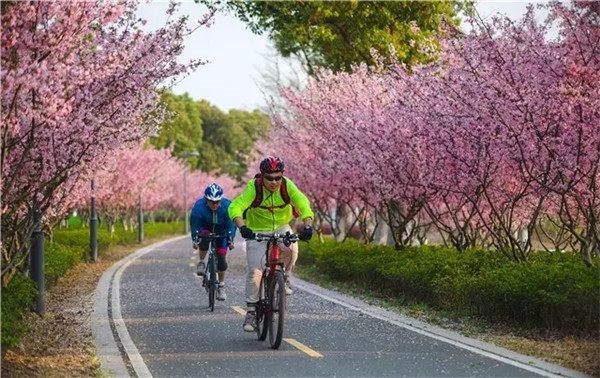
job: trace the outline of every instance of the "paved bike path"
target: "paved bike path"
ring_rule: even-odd
[[[122,350],[131,375],[163,377],[238,376],[288,376],[292,377],[321,376],[429,376],[480,376],[517,377],[542,376],[584,376],[578,373],[523,356],[518,357],[486,352],[462,343],[466,339],[454,341],[445,334],[433,334],[396,322],[384,313],[361,306],[351,299],[319,289],[313,285],[298,282],[295,294],[289,298],[283,344],[278,351],[270,349],[268,341],[259,342],[254,333],[245,333],[242,329],[243,317],[234,306],[243,306],[243,290],[245,259],[243,244],[238,241],[238,247],[228,256],[227,301],[216,303],[214,313],[207,309],[207,296],[198,277],[193,274],[197,260],[187,239],[180,239],[162,245],[133,260],[122,270],[118,284],[119,310],[126,332]],[[127,346],[127,336],[135,347]],[[124,374],[122,369],[115,375]]]

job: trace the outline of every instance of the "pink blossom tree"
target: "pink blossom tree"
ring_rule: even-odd
[[[183,214],[183,174],[185,170],[189,169],[185,162],[173,157],[171,149],[156,149],[150,146],[146,147],[139,146],[135,148],[116,151],[111,156],[104,159],[103,168],[94,175],[96,187],[94,194],[97,200],[98,213],[112,234],[118,221],[122,221],[125,230],[132,229],[137,225],[136,217],[141,205],[144,212],[150,212],[164,210],[171,211],[177,214]],[[193,205],[194,200],[203,197],[205,188],[214,181],[223,187],[228,197],[237,195],[239,189],[234,188],[236,181],[228,176],[217,177],[197,170],[188,174],[187,181],[189,199],[188,208]],[[81,206],[85,208],[89,206],[89,200],[92,194],[90,186],[85,181],[81,181],[69,199],[71,206]]]
[[[158,87],[198,66],[201,61],[179,64],[176,59],[182,51],[183,39],[191,30],[186,26],[185,19],[169,20],[165,26],[152,33],[144,33],[140,27],[143,21],[135,17],[136,2],[128,0],[116,3],[99,1],[81,2],[17,2],[10,5],[2,15],[2,135],[1,160],[3,201],[2,206],[2,284],[6,284],[20,262],[25,261],[35,213],[45,214],[57,201],[57,193],[69,179],[96,168],[110,151],[132,143],[137,143],[155,132],[157,125],[164,119],[165,113],[157,108],[159,98]],[[198,26],[205,24],[210,18],[204,18]]]
[[[402,87],[391,86],[386,77],[363,65],[355,68],[353,74],[322,72],[320,78],[311,82],[303,93],[283,92],[296,111],[288,118],[277,118],[280,133],[287,128],[286,133],[290,138],[298,134],[312,139],[308,142],[299,142],[311,147],[316,155],[300,176],[310,175],[306,170],[318,169],[317,178],[307,183],[321,193],[336,194],[332,201],[340,206],[340,195],[348,197],[344,201],[354,213],[354,219],[364,227],[367,213],[372,217],[378,211],[392,228],[396,245],[406,245],[413,237],[415,217],[424,207],[426,196],[419,167],[419,139],[403,121],[408,114],[398,110],[395,106]],[[324,206],[332,206],[325,201]]]
[[[307,184],[329,195],[348,189],[355,201],[364,201],[384,212],[399,245],[409,242],[414,223],[423,219],[432,221],[460,249],[476,245],[483,238],[512,259],[524,261],[531,249],[531,235],[541,216],[554,211],[553,217],[576,239],[586,263],[591,264],[590,253],[599,250],[598,220],[600,209],[598,189],[600,142],[598,103],[599,41],[599,4],[577,2],[570,7],[557,3],[547,4],[551,16],[542,25],[535,22],[533,8],[518,22],[496,17],[492,24],[478,23],[470,34],[445,40],[438,60],[434,63],[407,69],[398,63],[386,64],[384,68],[357,66],[351,74],[324,72],[303,91],[283,91],[292,108],[290,114],[275,117],[278,128],[273,134],[273,144],[300,146],[296,149],[280,148],[298,162],[298,175],[308,177]],[[547,34],[554,23],[560,30],[559,38],[551,40]],[[517,235],[519,229],[528,231],[525,240]]]
[[[599,203],[597,190],[600,138],[597,127],[600,123],[596,109],[598,105],[598,70],[600,66],[597,51],[600,34],[597,4],[575,3],[570,8],[557,3],[549,4],[550,16],[542,26],[535,22],[533,6],[519,23],[497,17],[491,25],[480,25],[480,30],[461,39],[448,41],[436,74],[428,80],[428,86],[435,89],[422,99],[431,110],[425,114],[428,126],[434,130],[432,144],[439,154],[441,148],[465,174],[457,183],[457,173],[436,181],[448,183],[447,188],[459,188],[471,180],[477,189],[467,196],[472,204],[481,199],[487,213],[479,214],[498,249],[509,253],[517,260],[526,259],[530,241],[523,244],[514,235],[515,228],[526,228],[530,236],[541,214],[547,207],[546,201],[553,192],[563,198],[562,213],[566,221],[562,222],[578,240],[584,260],[590,265],[590,251],[597,248]],[[557,22],[560,32],[559,39],[552,41],[546,36],[553,22]],[[583,215],[576,220],[565,214],[575,211]],[[445,174],[444,169],[433,170]]]

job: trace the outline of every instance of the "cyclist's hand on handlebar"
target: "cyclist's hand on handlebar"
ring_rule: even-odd
[[[195,250],[199,249],[198,248],[198,244],[197,243],[193,243],[192,248]]]
[[[244,224],[241,228],[240,226],[240,233],[243,238],[248,239],[253,239],[254,237],[254,232],[249,228],[245,225]]]
[[[229,251],[230,249],[231,251],[234,247],[234,243],[233,241],[229,241],[228,244]]]
[[[311,239],[313,231],[313,228],[310,226],[306,225],[299,235],[299,239],[303,241],[307,241]]]

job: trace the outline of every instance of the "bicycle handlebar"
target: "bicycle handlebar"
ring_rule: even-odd
[[[222,234],[215,233],[211,233],[203,235],[201,235],[198,233],[194,236],[193,240],[195,243],[199,243],[201,239],[215,240],[223,238],[227,238],[231,243],[232,239],[231,234],[232,233],[229,232],[225,233],[220,233]]]
[[[274,234],[266,233],[254,233],[254,240],[261,242],[267,240],[269,240],[273,242],[277,242],[279,240],[283,240],[285,244],[293,243],[299,241],[298,235],[287,232],[286,234],[272,233]]]

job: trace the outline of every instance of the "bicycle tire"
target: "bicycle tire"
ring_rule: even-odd
[[[269,317],[268,321],[269,327],[269,340],[272,349],[278,349],[281,343],[283,335],[285,317],[286,301],[285,287],[284,283],[285,281],[283,273],[281,270],[277,270],[274,277],[272,277],[269,287],[268,304],[269,302]]]
[[[266,339],[268,330],[268,309],[266,299],[266,293],[265,287],[268,287],[268,281],[267,277],[262,276],[259,287],[259,295],[255,310],[256,312],[256,330],[257,336],[259,341],[263,341]]]
[[[216,272],[213,255],[210,253],[208,261],[208,282],[209,288],[208,292],[209,302],[209,307],[210,311],[214,311],[217,281],[216,278]]]

